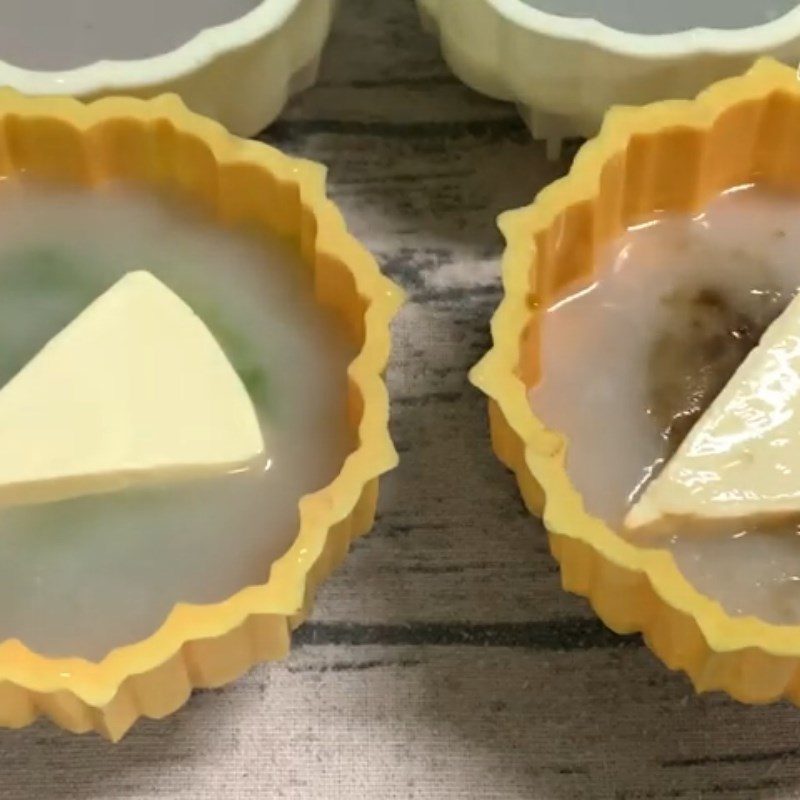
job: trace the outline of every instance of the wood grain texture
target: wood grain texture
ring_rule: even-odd
[[[467,383],[466,372],[488,346],[488,320],[499,298],[497,212],[527,202],[566,165],[546,163],[510,107],[477,96],[451,79],[432,41],[419,28],[411,0],[344,0],[317,87],[300,97],[264,138],[290,151],[330,164],[330,188],[352,227],[411,296],[396,325],[396,353],[389,377],[394,403],[393,431],[404,461],[386,483],[379,523],[322,591],[314,617],[298,634],[288,662],[261,668],[224,690],[199,693],[185,710],[163,722],[141,722],[119,746],[63,734],[43,722],[25,731],[0,733],[0,799],[25,800],[78,798],[208,800],[244,798],[418,800],[573,800],[577,798],[800,798],[800,712],[786,706],[747,709],[721,696],[695,697],[684,678],[668,673],[635,638],[619,639],[597,623],[583,602],[564,594],[538,524],[523,509],[512,480],[490,454],[483,399]]]

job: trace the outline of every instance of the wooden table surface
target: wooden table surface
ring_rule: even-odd
[[[800,798],[800,713],[787,705],[747,709],[722,696],[695,697],[684,677],[669,673],[636,638],[620,639],[599,625],[584,602],[563,593],[541,529],[522,507],[513,480],[490,454],[483,399],[467,383],[466,372],[488,346],[488,320],[499,298],[497,212],[529,201],[565,164],[548,164],[509,106],[474,95],[449,75],[434,41],[421,32],[411,0],[344,0],[316,87],[297,99],[264,139],[330,165],[330,189],[355,232],[410,295],[396,325],[395,357],[388,377],[393,398],[393,429],[403,465],[385,482],[378,524],[323,589],[313,619],[296,634],[293,655],[284,663],[262,666],[226,689],[198,693],[184,710],[163,722],[141,721],[120,745],[65,734],[42,722],[24,731],[0,733],[0,799],[111,798],[371,800],[478,798],[489,800],[573,800],[577,798]]]

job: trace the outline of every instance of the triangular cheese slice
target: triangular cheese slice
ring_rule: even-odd
[[[799,294],[765,333],[758,347],[751,352],[719,395],[696,424],[662,472],[648,487],[626,518],[626,527],[633,528],[651,526],[671,518],[692,518],[712,524],[753,519],[767,523],[791,516],[800,517],[800,298]]]
[[[150,273],[130,272],[83,311],[72,323],[57,335],[0,391],[0,505],[27,504],[119,489],[138,483],[182,479],[234,470],[252,463],[264,453],[264,443],[256,414],[245,388],[213,336],[191,309]]]

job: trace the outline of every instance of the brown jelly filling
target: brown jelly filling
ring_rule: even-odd
[[[754,289],[742,297],[710,285],[697,288],[677,290],[661,300],[667,307],[669,323],[660,331],[651,348],[648,359],[648,375],[649,411],[667,444],[667,456],[674,452],[699,418],[727,383],[747,355],[757,344],[765,330],[787,305],[791,298],[787,294],[771,288]]]

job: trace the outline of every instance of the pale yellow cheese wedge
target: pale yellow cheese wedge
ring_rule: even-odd
[[[742,520],[770,523],[790,517],[800,518],[800,294],[765,333],[758,347],[751,352],[720,394],[697,423],[658,477],[647,488],[639,501],[630,511],[625,522],[627,528],[658,527],[659,523],[676,518],[689,518],[712,526]]]
[[[0,391],[0,505],[30,504],[113,490],[140,483],[178,480],[237,470],[261,459],[265,444],[253,405],[242,383],[213,336],[191,309],[149,272],[140,271],[127,274],[57,335]]]

